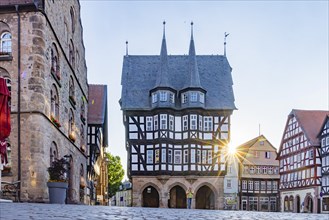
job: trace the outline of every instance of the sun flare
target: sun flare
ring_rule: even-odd
[[[236,152],[236,147],[235,147],[231,145],[229,145],[228,148],[228,152],[230,155],[234,155]]]

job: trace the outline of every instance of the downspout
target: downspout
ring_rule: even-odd
[[[20,21],[19,6],[17,5],[15,5],[16,11],[18,18],[18,40],[17,38],[18,55],[17,62],[18,62],[17,66],[18,70],[17,72],[18,84],[18,91],[17,89],[18,97],[17,112],[18,112],[17,116],[18,130],[17,144],[18,148],[18,180],[17,178],[18,184],[18,199],[20,202],[21,194],[21,130],[20,121],[21,117],[20,112],[21,108],[20,110],[21,99],[20,101],[21,95],[21,77],[20,73],[21,67],[21,55],[20,44],[21,44],[20,40],[21,30]]]

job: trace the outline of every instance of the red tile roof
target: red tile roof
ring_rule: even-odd
[[[318,135],[326,117],[329,113],[329,111],[315,110],[301,110],[293,109],[291,113],[295,116],[298,122],[305,134],[308,139],[311,143],[313,145],[318,145],[319,143],[317,136]]]
[[[89,93],[88,114],[88,124],[103,124],[105,123],[107,107],[107,86],[105,85],[99,85],[89,84]]]

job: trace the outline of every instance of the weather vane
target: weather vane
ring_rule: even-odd
[[[224,32],[224,56],[226,56],[226,39],[229,34],[230,33]]]

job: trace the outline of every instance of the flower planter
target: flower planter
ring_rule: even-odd
[[[66,194],[68,187],[68,183],[66,182],[47,182],[48,189],[49,195],[49,203],[54,204],[65,204]]]

